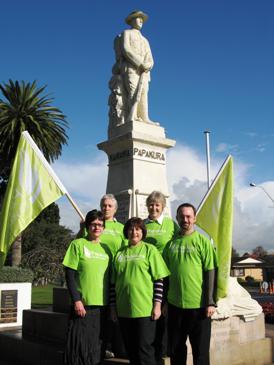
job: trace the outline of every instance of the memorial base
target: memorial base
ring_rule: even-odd
[[[9,329],[5,331],[0,331],[0,346],[1,360],[6,365],[61,365],[65,346],[68,320],[69,297],[66,290],[62,288],[57,288],[54,292],[54,308],[60,312],[29,310],[24,311],[22,330],[16,331]],[[225,319],[212,320],[212,330],[210,354],[211,360],[211,365],[268,365],[272,364],[272,342],[274,335],[274,325],[268,325],[265,328],[264,315],[261,314],[252,321],[247,322],[239,316],[235,316]],[[115,359],[105,360],[104,364],[113,365],[124,364],[129,362],[124,359],[119,359]],[[188,360],[187,365],[193,365],[192,359],[191,349],[188,343]],[[169,365],[170,361],[168,357],[163,360],[163,365]],[[267,327],[267,333],[264,332]]]

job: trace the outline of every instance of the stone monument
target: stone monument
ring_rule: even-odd
[[[153,66],[153,58],[148,40],[141,33],[141,29],[148,16],[141,11],[134,11],[124,20],[131,28],[124,31],[114,39],[115,60],[109,85],[111,92],[109,99],[109,115],[108,140],[98,144],[98,148],[108,154],[109,168],[106,192],[115,195],[119,206],[117,216],[118,221],[125,222],[130,216],[138,216],[143,218],[147,216],[147,211],[145,203],[146,197],[154,190],[161,191],[167,198],[166,214],[170,215],[169,196],[166,173],[166,155],[167,149],[175,145],[175,141],[167,138],[163,127],[156,123],[151,121],[148,115],[148,93],[150,78],[150,72]]]

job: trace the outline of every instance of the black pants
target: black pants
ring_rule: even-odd
[[[210,365],[209,353],[211,330],[211,319],[206,317],[204,308],[196,309],[183,309],[170,305],[169,304],[168,319],[168,330],[170,349],[170,361],[171,365],[182,365],[186,364],[187,358],[187,350],[186,341],[188,335],[191,344],[193,357],[193,365]]]
[[[103,337],[102,328],[104,328],[101,321],[104,321],[105,315],[104,307],[98,306],[85,306],[86,312],[86,316],[83,318],[76,315],[73,308],[71,311],[71,318],[69,324],[67,339],[67,343],[64,358],[64,365],[95,365],[101,362],[103,353],[102,344]]]
[[[105,349],[110,351],[114,353],[115,357],[122,358],[127,358],[126,350],[125,348],[124,341],[123,341],[120,327],[119,322],[113,322],[112,320],[108,319],[105,322],[105,330],[104,332],[106,336],[105,337]]]
[[[156,359],[160,364],[162,359],[162,358],[166,356],[167,354],[167,345],[168,341],[167,332],[167,317],[169,316],[165,316],[165,318],[162,314],[161,316],[156,322],[156,328],[155,347],[155,351]]]
[[[134,318],[120,318],[119,319],[121,330],[125,345],[131,365],[156,365],[155,355],[154,342],[155,339],[156,321],[153,321],[150,317]]]

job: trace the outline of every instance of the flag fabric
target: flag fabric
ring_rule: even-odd
[[[228,280],[230,273],[232,242],[233,214],[233,161],[231,156],[228,156],[201,203],[197,211],[197,219],[196,224],[206,232],[213,240],[216,247],[218,260],[217,296],[218,299],[227,296],[227,290]]]
[[[42,210],[62,196],[67,193],[64,187],[35,143],[27,131],[21,134],[7,188],[4,199],[0,216],[0,267],[4,265],[5,258],[9,248],[19,234],[39,215]]]

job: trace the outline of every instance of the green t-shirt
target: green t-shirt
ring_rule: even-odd
[[[202,308],[206,305],[204,303],[203,280],[203,272],[215,269],[217,266],[217,259],[215,250],[210,240],[195,230],[191,235],[181,236],[178,235],[176,239],[168,243],[164,251],[163,256],[171,273],[169,279],[168,302],[171,304],[180,308],[189,309]]]
[[[116,296],[117,312],[119,317],[135,318],[142,317],[149,317],[151,314],[153,306],[153,281],[163,278],[169,275],[169,271],[161,255],[155,247],[142,241],[135,246],[129,246],[122,249],[117,253],[114,260],[112,278],[112,282],[115,283]]]
[[[107,244],[112,253],[113,257],[119,249],[127,245],[127,242],[124,236],[123,231],[124,225],[119,222],[115,220],[111,220],[113,221],[105,221],[105,227],[103,232],[100,237],[100,240],[106,244]]]
[[[176,236],[180,229],[178,225],[170,218],[168,217],[164,217],[161,225],[158,221],[153,221],[148,219],[144,220],[147,231],[147,235],[144,241],[154,245],[159,251],[161,253],[163,253],[163,251],[167,243],[171,240]]]
[[[76,279],[77,285],[77,290],[81,293],[81,297],[84,305],[106,305],[108,301],[109,284],[110,276],[111,253],[106,244],[100,243],[93,243],[85,238],[81,238],[72,241],[66,253],[63,261],[63,265],[77,271]]]

